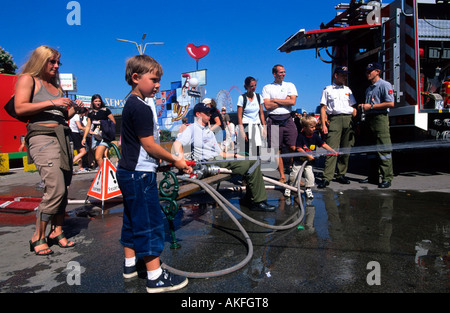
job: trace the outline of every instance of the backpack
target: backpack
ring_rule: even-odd
[[[115,140],[115,124],[109,119],[107,120],[102,120],[100,121],[101,129],[101,133],[102,139],[106,141],[106,142],[110,142],[114,140]]]

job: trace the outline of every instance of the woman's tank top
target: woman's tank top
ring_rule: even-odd
[[[48,124],[53,123],[62,124],[66,124],[66,120],[64,115],[62,111],[54,109],[50,109],[39,113],[31,117],[29,122],[39,124]],[[36,78],[40,81],[41,86],[37,93],[33,96],[33,103],[37,103],[49,100],[55,100],[63,96],[60,90],[57,95],[52,95],[44,86],[39,78]]]

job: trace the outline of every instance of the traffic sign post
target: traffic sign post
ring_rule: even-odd
[[[86,201],[89,196],[93,197],[102,201],[102,215],[104,211],[104,201],[122,195],[118,183],[116,175],[116,169],[108,158],[104,158],[102,165],[99,169],[95,177],[87,194]]]

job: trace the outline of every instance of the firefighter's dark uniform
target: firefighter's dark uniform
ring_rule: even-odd
[[[371,110],[365,111],[366,119],[364,125],[364,136],[366,136],[366,142],[371,145],[377,145],[378,148],[376,152],[369,154],[370,163],[369,164],[369,181],[379,183],[379,175],[381,175],[383,182],[391,183],[393,179],[392,149],[389,128],[388,109],[377,110],[372,108]],[[366,89],[366,103],[371,104],[376,104],[394,101],[392,84],[380,78],[375,84],[373,84]]]

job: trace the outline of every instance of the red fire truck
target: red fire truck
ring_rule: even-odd
[[[413,140],[429,138],[450,139],[450,0],[397,0],[387,4],[377,1],[351,0],[350,3],[336,5],[337,13],[336,17],[326,24],[322,23],[320,29],[309,31],[301,30],[289,37],[277,50],[288,53],[297,50],[316,49],[316,55],[323,61],[331,64],[332,73],[336,65],[345,65],[349,67],[348,84],[359,103],[363,103],[365,90],[370,84],[365,78],[365,69],[367,64],[377,62],[383,65],[383,78],[394,86],[395,107],[389,112],[392,142],[404,142],[406,138]]]
[[[17,75],[10,75],[0,74],[0,137],[0,153],[10,153],[18,154],[19,148],[21,144],[21,136],[26,136],[26,123],[21,122],[13,118],[4,110],[4,106],[10,99],[14,95],[15,85],[17,79]]]

